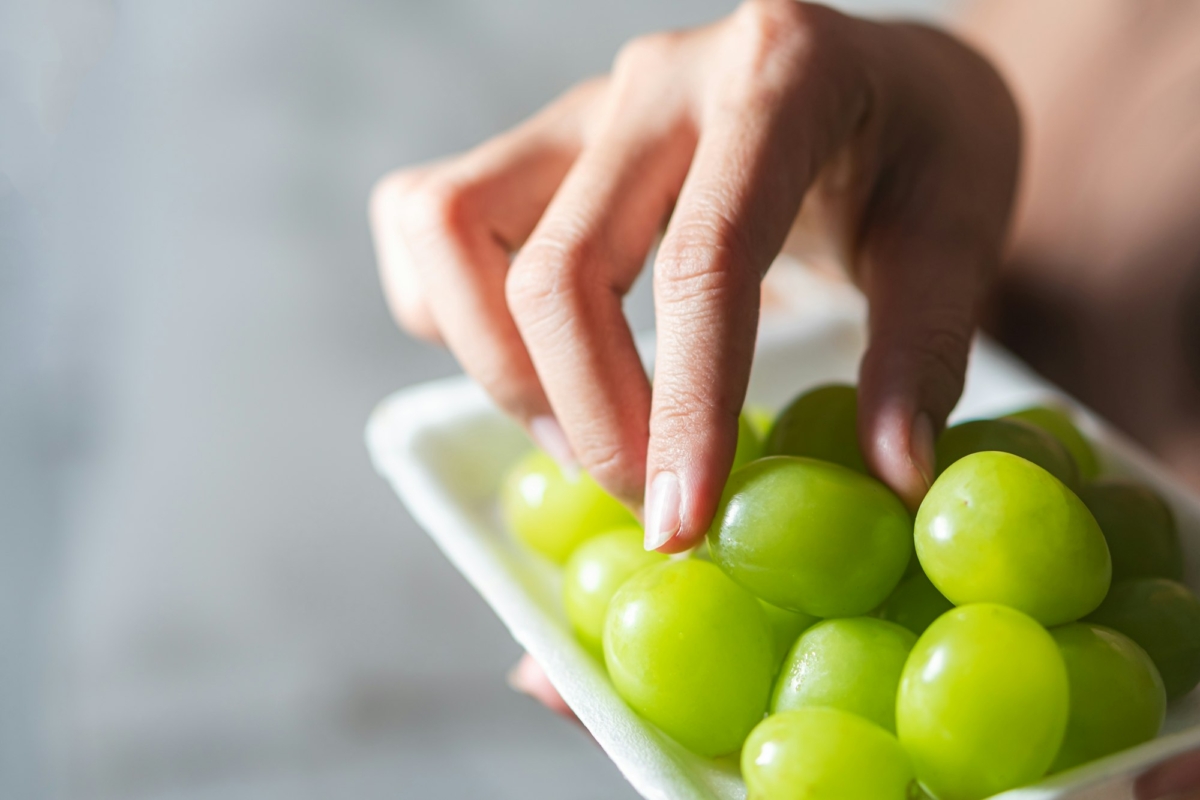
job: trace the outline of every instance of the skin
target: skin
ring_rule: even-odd
[[[577,462],[611,493],[645,512],[648,547],[674,553],[692,547],[708,528],[733,457],[756,332],[761,278],[787,241],[790,251],[834,253],[871,301],[871,341],[860,372],[859,427],[871,471],[915,508],[931,480],[933,437],[960,394],[970,337],[987,279],[998,263],[1015,184],[1019,142],[1016,108],[994,70],[979,55],[945,33],[917,25],[865,21],[792,0],[749,0],[728,17],[703,28],[636,38],[619,52],[610,74],[576,88],[525,123],[464,155],[392,174],[375,189],[370,210],[384,279],[396,315],[411,332],[445,342],[469,373],[556,458]],[[658,344],[653,392],[635,351],[620,305],[664,223],[666,228],[653,266]]]
[[[984,52],[1003,74],[1021,109],[1024,137],[1022,172],[1009,247],[985,316],[987,329],[1035,368],[1146,446],[1193,486],[1200,487],[1200,111],[1193,92],[1200,63],[1200,3],[1123,0],[988,0],[971,5],[956,31]]]
[[[946,35],[900,25],[877,25],[792,2],[754,2],[706,29],[639,38],[622,51],[611,73],[580,86],[522,125],[463,155],[398,171],[382,179],[371,196],[370,216],[388,302],[400,323],[413,334],[449,345],[471,374],[563,464],[579,463],[636,511],[659,473],[674,473],[679,483],[653,521],[668,534],[663,551],[683,550],[705,530],[732,456],[756,313],[757,280],[778,248],[846,269],[871,301],[872,344],[860,376],[859,430],[869,469],[914,507],[932,477],[933,439],[960,389],[967,343],[987,277],[999,263],[999,285],[984,304],[987,329],[1047,375],[1151,448],[1185,477],[1200,486],[1200,269],[1200,151],[1195,104],[1181,100],[1197,65],[1200,4],[1097,0],[984,0],[955,22],[955,35],[984,55],[1009,88],[998,85],[989,65]],[[674,212],[655,267],[661,362],[652,395],[616,309],[670,207]],[[1141,800],[1200,786],[1200,761],[1181,757],[1137,784]],[[524,661],[512,683],[564,709],[535,665]],[[1013,203],[1013,165],[1019,158],[1021,178]],[[1000,242],[1010,212],[1014,222],[1003,251]],[[866,83],[872,103],[855,102]],[[914,152],[914,142],[940,144]]]

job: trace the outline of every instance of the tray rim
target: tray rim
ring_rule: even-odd
[[[640,718],[618,698],[617,726],[595,724],[601,719],[612,724],[614,713],[595,694],[614,693],[608,679],[557,620],[546,620],[540,607],[514,583],[476,558],[463,530],[477,524],[429,468],[411,455],[415,439],[452,420],[482,415],[504,418],[482,389],[464,374],[409,386],[386,397],[372,411],[364,435],[373,466],[391,485],[417,523],[429,534],[441,551],[487,601],[517,642],[539,661],[549,679],[636,791],[648,798],[692,798],[709,800],[742,785],[735,768],[689,754]],[[1108,796],[1104,790],[1127,787],[1147,769],[1200,746],[1200,708],[1193,723],[1135,747],[1030,784],[995,795],[990,800],[1042,800]],[[973,364],[982,356],[1017,373],[1051,399],[1067,402],[1090,437],[1104,441],[1104,449],[1155,485],[1178,512],[1182,508],[1191,518],[1200,520],[1200,498],[1146,452],[1081,403],[1036,375],[1029,367],[981,335],[974,344]],[[842,324],[860,326],[860,320],[844,308],[787,322],[765,320],[759,335],[759,348],[798,345],[807,337]],[[674,775],[681,780],[670,788],[645,780],[645,759],[649,755],[658,775]],[[641,767],[632,771],[625,757],[633,741],[637,747],[660,745],[640,751]],[[639,337],[639,349],[648,364],[652,363],[653,336]],[[1196,589],[1195,564],[1188,584]],[[969,417],[952,413],[952,422]]]

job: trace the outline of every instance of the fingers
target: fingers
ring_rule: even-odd
[[[440,336],[421,289],[415,264],[404,237],[400,222],[407,197],[415,193],[420,185],[429,175],[431,168],[417,168],[391,173],[379,181],[372,190],[368,206],[368,214],[384,295],[394,319],[411,334],[430,341],[439,342]]]
[[[671,71],[684,62],[672,50],[677,43],[670,35],[635,41],[618,57],[595,136],[579,156],[532,235],[513,263],[507,283],[507,300],[552,406],[580,463],[603,487],[634,507],[642,497],[650,399],[649,385],[622,310],[622,299],[643,266],[646,254],[672,205],[691,158],[695,135],[686,112],[686,78]]]
[[[536,372],[505,303],[504,287],[510,256],[534,227],[581,147],[590,112],[603,88],[595,81],[578,88],[524,124],[460,158],[386,178],[373,194],[371,214],[385,287],[389,288],[389,301],[400,322],[419,336],[443,338],[470,376],[479,381],[503,409],[528,426],[541,445],[562,462],[572,458],[539,383]]]
[[[833,18],[817,18],[797,3],[761,3],[744,7],[730,32],[730,72],[705,109],[705,124],[694,161],[657,258],[654,274],[658,337],[645,499],[646,547],[674,553],[691,547],[706,533],[727,478],[736,446],[737,418],[743,402],[756,338],[761,278],[780,249],[816,171],[860,116],[861,93],[820,43],[835,35]]]
[[[1019,135],[1015,109],[999,78],[980,58],[944,34],[913,26],[901,29],[899,42],[910,45],[891,58],[905,63],[905,69],[889,69],[886,80],[894,80],[876,113],[880,136],[895,148],[891,166],[881,170],[862,213],[866,224],[856,262],[857,278],[869,301],[869,342],[860,368],[859,431],[868,467],[915,510],[935,476],[934,440],[961,393],[981,299],[1000,256],[1014,189]]]
[[[518,692],[528,695],[559,715],[578,723],[578,719],[551,683],[540,666],[530,655],[525,654],[507,675],[507,680],[511,688]]]
[[[868,444],[863,453],[871,472],[887,484],[915,511],[935,477],[934,443],[936,435],[960,396],[986,271],[979,255],[934,247],[934,242],[903,240],[889,248],[881,244],[863,281],[870,301],[868,347],[860,367],[859,398],[859,440]]]

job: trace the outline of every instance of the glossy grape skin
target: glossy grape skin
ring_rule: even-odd
[[[953,603],[994,602],[1012,606],[1048,626],[1077,620],[1098,607],[1110,584],[1111,564],[1105,539],[1090,512],[1074,492],[1037,465],[1011,454],[991,451],[971,454],[954,463],[937,479],[920,506],[915,523],[915,545],[923,569],[936,588]]]
[[[919,570],[915,573],[903,579],[886,601],[880,606],[876,613],[879,618],[896,623],[919,635],[936,619],[955,606],[942,595],[923,572]]]
[[[738,437],[731,472],[762,456],[763,443],[760,435],[745,411],[738,417]]]
[[[603,658],[602,638],[608,606],[612,597],[626,580],[640,569],[669,560],[665,554],[646,551],[643,546],[643,532],[640,527],[630,526],[600,534],[582,543],[569,558],[563,570],[563,596],[567,616],[580,642],[592,652]]]
[[[714,756],[735,752],[766,711],[774,665],[772,633],[762,607],[752,595],[727,578],[715,565],[701,560],[687,559],[651,566],[630,577],[610,601],[603,639],[606,666],[617,692],[634,710],[698,755]]]
[[[1100,472],[1098,461],[1091,443],[1078,429],[1066,411],[1052,406],[1035,406],[1007,415],[1007,418],[1014,419],[1034,425],[1048,432],[1062,443],[1071,455],[1076,465],[1081,480],[1093,480]]]
[[[747,787],[748,800],[911,800],[919,795],[911,764],[894,736],[863,718],[832,708],[811,707],[772,715],[760,723],[748,737],[741,758],[742,773]]]
[[[904,664],[917,638],[911,631],[891,622],[869,617],[853,617],[820,621],[800,636],[787,656],[774,689],[771,704],[772,713],[814,706],[831,707],[855,714],[894,734],[896,694]]]
[[[1145,650],[1157,667],[1169,701],[1186,694],[1200,682],[1200,602],[1183,584],[1163,578],[1140,578],[1127,580],[1113,586],[1107,598],[1088,620],[1114,629],[1128,636]]]
[[[562,564],[580,543],[601,532],[623,526],[636,525],[637,521],[629,511],[584,473],[573,479],[565,476],[553,459],[540,450],[532,450],[510,469],[501,488],[501,507],[506,524],[517,538],[532,549],[556,563]]]
[[[1050,631],[1058,647],[1067,670],[1070,694],[1068,723],[1063,741],[1050,772],[1058,772],[1134,746],[1154,738],[1158,732],[1165,716],[1166,696],[1162,681],[1150,657],[1134,641],[1114,630],[1090,623],[1072,623]]]
[[[1095,518],[1106,538],[1112,559],[1114,582],[1132,577],[1163,577],[1179,581],[1183,576],[1183,555],[1173,514],[1163,499],[1150,488],[1132,481],[1106,479],[1083,485],[1078,493]]]
[[[841,384],[831,384],[812,389],[798,396],[778,415],[766,439],[764,454],[808,457],[833,462],[865,474],[867,470],[859,445],[857,430],[857,396],[855,387]]]
[[[937,471],[939,475],[960,459],[975,452],[1000,451],[1019,456],[1042,467],[1068,486],[1075,487],[1079,482],[1078,471],[1073,459],[1066,447],[1049,433],[1033,425],[1010,419],[986,419],[964,422],[949,428],[939,437],[936,447]]]
[[[911,759],[920,782],[940,800],[977,800],[1039,779],[1054,760],[1067,725],[1069,689],[1066,669],[1052,636],[1032,618],[1005,606],[987,603],[957,607],[936,620],[917,641],[902,673],[896,712],[898,738]]]
[[[822,617],[855,616],[869,612],[883,600],[897,584],[908,563],[912,547],[911,519],[902,503],[882,483],[833,463],[778,455],[753,462],[731,475],[707,538],[711,557],[730,577],[766,601],[783,608]]]
[[[773,634],[774,672],[777,672],[801,633],[821,620],[817,617],[800,612],[788,611],[761,600],[760,604],[764,610]]]

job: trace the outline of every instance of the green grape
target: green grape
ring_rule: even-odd
[[[836,464],[807,458],[776,456],[755,461],[731,475],[708,535],[711,558],[733,579],[769,603],[820,617],[853,616],[867,613],[884,600],[899,581],[909,561],[912,547],[911,519],[901,501],[880,482]]]
[[[1001,451],[976,452],[957,461],[936,480],[920,506],[915,523],[915,545],[923,569],[936,588],[953,603],[994,602],[1012,606],[1048,626],[1073,621],[1097,608],[1110,585],[1111,563],[1103,534],[1083,502],[1067,487],[1042,468],[1022,458]]]
[[[914,548],[913,552],[910,557],[910,559],[903,576],[905,578],[911,577],[911,576],[922,572],[919,559]]]
[[[1148,487],[1129,481],[1107,479],[1083,485],[1078,494],[1092,513],[1106,538],[1112,559],[1114,582],[1132,577],[1163,577],[1179,580],[1183,578],[1183,555],[1173,514],[1163,499]]]
[[[774,672],[778,672],[779,668],[799,636],[808,628],[820,621],[817,617],[800,612],[789,611],[760,600],[773,634]]]
[[[766,441],[765,455],[784,455],[808,457],[833,462],[866,474],[867,470],[859,445],[857,430],[857,400],[855,387],[839,384],[832,384],[811,389],[793,400],[776,418]]]
[[[1086,437],[1080,432],[1066,410],[1050,406],[1034,406],[1006,416],[1037,426],[1057,438],[1067,449],[1074,459],[1081,479],[1086,480],[1094,479],[1099,473],[1099,465],[1093,447]]]
[[[586,473],[572,479],[565,476],[553,459],[540,450],[532,450],[510,469],[501,490],[501,507],[507,525],[517,538],[529,547],[556,563],[562,564],[580,543],[601,532],[620,526],[636,525],[637,521],[627,509],[603,490]]]
[[[760,442],[765,442],[774,421],[774,414],[770,409],[760,405],[748,404],[743,409],[742,413],[747,419],[758,438]]]
[[[602,638],[608,605],[613,595],[628,578],[645,567],[666,561],[668,556],[655,552],[647,552],[643,546],[643,531],[632,525],[595,536],[579,546],[566,562],[563,575],[563,590],[566,613],[580,641],[592,652],[603,658]]]
[[[741,755],[741,766],[749,800],[912,800],[920,795],[911,764],[894,736],[868,721],[849,713],[832,708],[811,707],[772,715],[757,725],[747,739]]]
[[[877,611],[879,618],[896,623],[919,635],[936,619],[955,606],[938,591],[922,570],[916,573],[905,578]]]
[[[1183,584],[1163,578],[1138,578],[1124,581],[1113,586],[1107,598],[1088,620],[1114,629],[1128,636],[1145,650],[1157,667],[1163,681],[1168,699],[1173,699],[1188,693],[1200,680],[1200,602]]]
[[[770,692],[774,661],[772,634],[764,612],[757,600],[708,562],[688,558],[648,567],[629,578],[610,601],[603,638],[605,661],[616,690],[633,709],[691,750],[706,757],[735,752],[764,714]]]
[[[987,603],[958,607],[944,614],[919,637],[904,668],[897,697],[896,718],[899,741],[910,757],[920,782],[939,800],[977,800],[1036,780],[1048,770],[1062,741],[1068,718],[1069,687],[1066,669],[1053,638],[1035,620],[1007,606]]]
[[[960,459],[975,452],[1000,451],[1019,456],[1040,466],[1068,486],[1073,487],[1079,483],[1078,470],[1070,453],[1064,445],[1047,432],[1033,425],[1010,419],[985,419],[966,422],[948,428],[940,437],[936,446],[937,471],[939,475]]]
[[[800,636],[789,653],[774,689],[771,705],[773,713],[814,706],[832,707],[858,715],[891,732],[895,732],[895,711],[897,687],[907,658],[917,638],[911,631],[888,621],[867,617],[853,617],[828,620],[816,624]]]
[[[747,413],[743,412],[738,418],[738,435],[735,453],[731,471],[737,469],[762,456],[762,445],[761,436],[756,430]]]
[[[1051,771],[1058,772],[1134,746],[1156,737],[1164,718],[1166,699],[1163,683],[1151,659],[1141,647],[1115,630],[1087,623],[1072,623],[1051,631],[1067,669],[1070,695],[1067,730]]]

